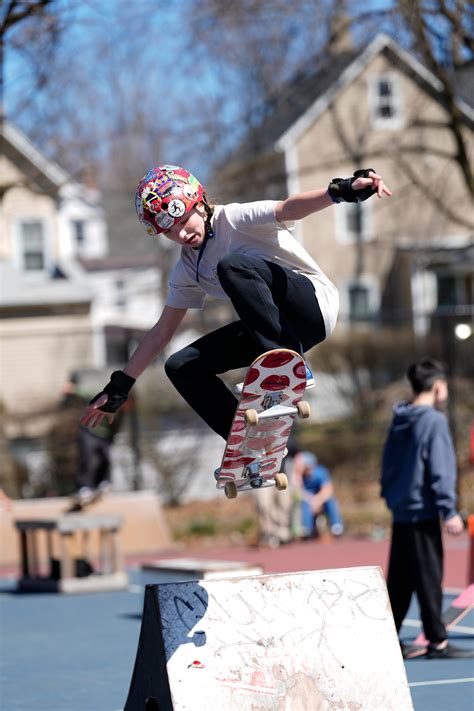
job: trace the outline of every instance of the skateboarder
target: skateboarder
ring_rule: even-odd
[[[114,417],[114,421],[110,424],[105,418],[97,427],[91,428],[80,425],[77,434],[77,446],[78,454],[75,473],[75,491],[72,498],[71,511],[79,511],[96,501],[111,490],[111,451],[114,440],[120,428],[122,417],[125,407]],[[63,387],[63,397],[61,405],[62,410],[74,412],[76,422],[78,412],[82,411],[96,390],[91,384],[87,385],[87,377],[80,371],[74,371]]]
[[[168,295],[161,317],[144,337],[123,370],[113,372],[110,381],[85,410],[81,422],[86,425],[96,425],[106,416],[110,420],[126,399],[136,379],[165,348],[190,308],[202,308],[206,294],[231,301],[240,319],[204,336],[170,357],[165,364],[166,373],[182,396],[212,429],[227,440],[237,403],[235,396],[217,375],[227,371],[247,366],[260,354],[276,348],[288,348],[302,354],[329,336],[335,326],[338,308],[337,289],[292,234],[287,224],[343,201],[356,202],[376,195],[380,198],[391,195],[381,176],[371,169],[359,170],[349,179],[333,179],[327,188],[319,188],[278,201],[265,200],[243,204],[210,205],[202,184],[186,170],[177,166],[165,165],[150,170],[139,183],[136,195],[137,214],[148,234],[173,241],[181,246],[181,255],[171,274]],[[313,386],[314,380],[308,366],[307,383]]]

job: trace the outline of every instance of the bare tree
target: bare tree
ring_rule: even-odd
[[[474,55],[474,12],[472,3],[461,0],[395,0],[389,7],[374,12],[356,8],[358,4],[351,1],[350,5],[354,11],[352,25],[362,37],[371,37],[375,31],[385,30],[416,57],[435,77],[440,88],[440,94],[446,109],[446,125],[454,138],[455,150],[447,159],[457,165],[469,195],[474,195],[473,167],[469,157],[468,139],[466,129],[466,118],[460,108],[459,95],[459,77],[463,69],[472,63]],[[412,173],[408,177],[413,181],[416,176]],[[469,127],[472,130],[472,120]]]
[[[440,82],[448,117],[448,126],[454,138],[456,149],[454,158],[463,176],[465,184],[471,195],[474,195],[474,183],[473,168],[469,158],[469,153],[459,104],[456,100],[455,71],[463,65],[467,53],[472,59],[474,50],[473,21],[474,17],[472,5],[461,0],[436,0],[430,3],[419,0],[399,0],[398,5],[400,13],[412,38],[412,48]]]
[[[12,48],[26,65],[30,74],[29,90],[23,99],[26,104],[33,90],[39,89],[46,83],[51,59],[56,50],[61,29],[59,6],[58,0],[6,0],[0,7],[0,105],[1,115],[3,119],[4,75],[4,63],[6,56],[6,49]]]

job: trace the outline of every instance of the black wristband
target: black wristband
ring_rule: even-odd
[[[126,402],[129,393],[135,382],[134,378],[126,374],[122,371],[113,371],[109,382],[102,391],[95,396],[89,403],[93,404],[105,393],[108,397],[108,401],[98,409],[104,412],[114,413]]]
[[[328,187],[328,193],[334,203],[344,202],[349,202],[354,203],[364,201],[376,193],[376,189],[371,186],[358,190],[353,189],[352,185],[357,178],[362,177],[369,177],[370,172],[376,172],[372,169],[360,169],[354,172],[353,177],[345,179],[339,178],[333,178]]]

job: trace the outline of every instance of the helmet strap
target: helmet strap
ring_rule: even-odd
[[[205,233],[203,242],[200,248],[196,265],[196,281],[199,282],[199,265],[203,255],[205,249],[209,240],[214,237],[214,231],[211,224],[211,219],[214,212],[214,208],[209,205],[204,194],[202,201],[203,202],[206,214],[205,221]]]

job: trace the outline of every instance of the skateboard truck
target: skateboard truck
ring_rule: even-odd
[[[247,466],[244,471],[244,477],[249,480],[249,485],[253,488],[260,488],[262,485],[264,480],[260,475],[260,462],[254,462]]]
[[[263,410],[267,410],[276,405],[280,404],[282,400],[283,394],[282,392],[277,392],[273,393],[266,393],[262,401]]]

